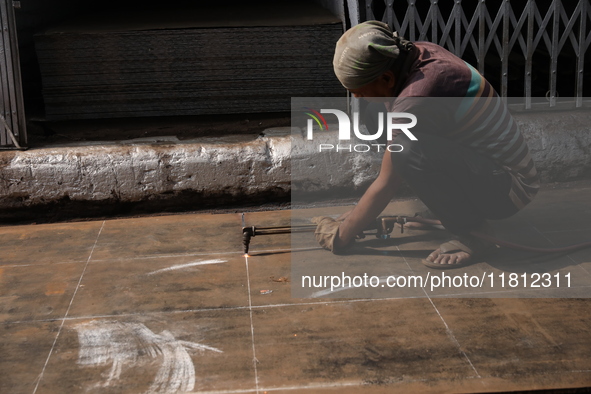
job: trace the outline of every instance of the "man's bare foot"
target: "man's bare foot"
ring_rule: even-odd
[[[471,257],[469,254],[463,251],[459,251],[454,253],[444,253],[438,248],[429,255],[425,260],[433,264],[439,264],[447,268],[450,268],[455,265],[464,266],[466,265]]]
[[[482,240],[476,237],[470,236],[458,236],[458,239],[453,239],[442,244],[425,259],[421,261],[426,266],[437,269],[452,269],[466,266],[474,263],[476,258],[480,258],[494,251],[497,246],[490,242]],[[487,228],[486,222],[481,228]]]

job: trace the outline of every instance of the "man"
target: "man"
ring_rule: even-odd
[[[339,252],[354,241],[356,235],[373,222],[391,200],[402,181],[406,181],[432,213],[454,237],[443,244],[422,262],[432,268],[456,268],[471,264],[495,246],[469,234],[474,231],[492,234],[486,219],[504,219],[516,213],[532,200],[538,189],[538,176],[527,146],[505,105],[489,83],[470,65],[438,45],[427,42],[412,43],[400,37],[381,22],[369,21],[351,28],[337,42],[333,64],[336,77],[355,97],[364,98],[371,102],[383,102],[388,112],[406,112],[417,116],[417,125],[411,130],[418,140],[413,142],[401,132],[388,142],[403,145],[402,152],[385,152],[379,175],[362,197],[354,209],[337,220],[322,218],[315,235],[322,246],[334,252]]]

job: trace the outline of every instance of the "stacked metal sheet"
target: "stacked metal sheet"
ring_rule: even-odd
[[[332,58],[335,44],[342,32],[341,22],[327,11],[313,4],[288,6],[283,2],[276,11],[267,7],[264,14],[251,8],[247,10],[232,9],[233,18],[224,17],[219,9],[187,10],[179,9],[165,16],[151,10],[150,17],[118,15],[121,20],[105,25],[104,20],[80,21],[75,25],[64,25],[36,36],[36,46],[43,82],[47,120],[240,113],[289,112],[291,96],[341,96],[345,92],[332,72]]]

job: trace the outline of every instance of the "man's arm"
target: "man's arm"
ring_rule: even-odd
[[[373,221],[374,221],[385,208],[394,196],[402,180],[398,173],[393,169],[391,158],[392,153],[385,151],[382,161],[380,173],[376,180],[369,187],[353,210],[347,216],[339,227],[338,239],[336,240],[337,246],[343,247],[347,245]]]

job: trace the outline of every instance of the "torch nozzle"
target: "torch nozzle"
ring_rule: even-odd
[[[243,250],[245,255],[248,255],[249,247],[252,236],[254,236],[255,230],[254,226],[250,227],[243,227],[242,231],[243,233]]]

